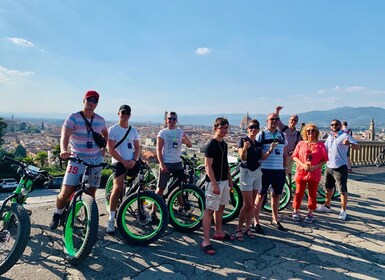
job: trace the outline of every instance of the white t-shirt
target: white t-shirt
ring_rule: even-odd
[[[165,163],[177,163],[182,161],[180,157],[181,155],[181,148],[182,142],[183,130],[179,128],[173,129],[165,128],[161,130],[160,130],[158,134],[158,137],[162,138],[164,141],[164,145],[162,151],[163,158]]]
[[[133,160],[134,158],[134,154],[135,150],[134,141],[139,141],[140,137],[136,129],[137,128],[131,127],[131,129],[129,133],[125,139],[116,149],[116,150],[120,156],[126,160]],[[119,125],[119,122],[108,129],[109,139],[113,140],[117,143],[122,139],[129,128],[124,128]],[[118,162],[116,159],[112,158],[112,163],[114,163]]]

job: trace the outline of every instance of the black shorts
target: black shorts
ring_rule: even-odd
[[[343,165],[338,168],[326,168],[325,187],[326,189],[331,190],[338,186],[339,193],[347,193],[347,180],[348,178],[347,165]]]
[[[126,173],[128,176],[133,177],[137,177],[135,176],[139,173],[140,167],[141,165],[139,161],[136,161],[136,162],[135,166],[131,169],[126,169],[122,163],[120,162],[118,162],[114,164],[115,168],[113,172],[113,177],[116,178]]]
[[[272,188],[274,193],[279,195],[282,194],[283,188],[285,183],[286,175],[286,171],[282,170],[262,169],[262,187],[259,193],[265,195],[263,194],[267,194],[267,189],[268,191],[270,184]]]

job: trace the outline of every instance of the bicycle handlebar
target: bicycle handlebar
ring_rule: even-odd
[[[70,157],[66,159],[63,160],[72,161],[73,161],[84,165],[91,168],[101,167],[104,168],[109,168],[113,169],[116,167],[106,164],[108,163],[103,162],[99,164],[91,164],[86,162],[78,157]]]
[[[3,159],[4,160],[14,164],[18,165],[22,167],[26,167],[27,165],[27,164],[21,161],[19,161],[7,156],[4,156]]]

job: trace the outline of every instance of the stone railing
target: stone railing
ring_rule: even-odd
[[[363,166],[374,165],[375,161],[376,158],[379,153],[385,149],[385,142],[383,141],[358,141],[359,145],[361,146],[361,150],[353,150],[351,149],[350,153],[350,157],[352,164],[352,166]]]

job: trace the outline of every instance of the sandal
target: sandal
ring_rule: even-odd
[[[222,236],[215,236],[214,234],[213,239],[223,241],[233,241],[235,240],[235,236],[233,235],[228,234],[230,233],[224,232],[226,233]]]
[[[243,242],[244,240],[243,234],[243,230],[239,229],[241,230],[237,230],[236,232],[236,235],[235,236],[238,241]]]
[[[201,246],[201,247],[204,253],[208,255],[214,255],[216,254],[215,250],[211,244],[205,246],[204,247],[202,243]]]
[[[252,232],[250,228],[245,231],[245,232],[249,239],[250,238],[251,239],[255,239],[256,237]]]

